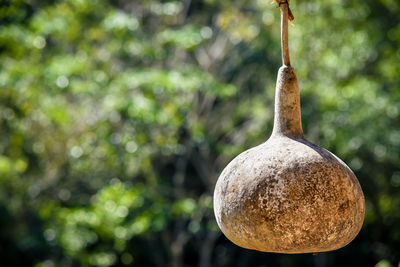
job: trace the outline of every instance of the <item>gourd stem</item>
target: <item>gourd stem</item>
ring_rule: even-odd
[[[304,138],[301,123],[301,116],[300,103],[299,90],[297,78],[293,67],[291,67],[289,54],[288,39],[288,21],[294,19],[293,15],[290,9],[288,0],[279,0],[279,4],[281,11],[281,35],[282,57],[283,65],[279,70],[277,79],[275,101],[274,126],[272,135],[283,135],[299,139]]]
[[[289,10],[289,5],[288,0],[284,0],[284,1],[279,2],[279,4],[281,11],[281,39],[282,59],[283,65],[290,66],[289,46],[288,45],[288,26],[289,14],[288,16]]]

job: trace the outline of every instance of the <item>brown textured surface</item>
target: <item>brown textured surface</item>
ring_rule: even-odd
[[[293,253],[321,252],[337,249],[344,246],[354,239],[362,226],[365,210],[364,198],[360,185],[351,170],[338,158],[330,152],[311,143],[304,139],[301,128],[299,95],[297,81],[293,68],[285,66],[279,70],[276,95],[275,122],[273,133],[268,141],[237,156],[223,171],[217,182],[214,194],[214,209],[218,225],[226,236],[234,243],[245,248],[268,252]]]

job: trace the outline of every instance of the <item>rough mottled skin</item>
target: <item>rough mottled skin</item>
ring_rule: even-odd
[[[293,68],[285,66],[280,69],[277,83],[274,130],[267,142],[243,152],[233,160],[223,171],[217,182],[214,194],[214,209],[218,225],[226,236],[234,243],[245,248],[268,252],[291,253],[303,253],[329,251],[343,247],[353,240],[362,227],[365,210],[364,197],[360,186],[352,171],[338,158],[328,151],[315,145],[304,139],[301,127],[299,91],[296,76]]]

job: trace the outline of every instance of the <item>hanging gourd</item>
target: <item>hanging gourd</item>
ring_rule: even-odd
[[[298,81],[294,69],[290,64],[288,45],[288,21],[293,19],[288,0],[278,2],[281,9],[281,37],[283,66],[279,70],[276,87],[274,123],[272,134],[266,142],[244,152],[231,161],[223,171],[216,184],[214,195],[214,211],[218,225],[227,238],[241,247],[267,252],[288,253],[310,253],[328,251],[338,249],[352,241],[361,229],[365,212],[365,205],[363,193],[356,177],[347,165],[332,153],[306,140],[302,130]]]

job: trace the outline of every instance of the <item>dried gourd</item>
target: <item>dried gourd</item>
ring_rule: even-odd
[[[365,211],[365,203],[362,190],[356,177],[347,165],[332,153],[306,140],[302,132],[299,90],[297,78],[294,69],[290,64],[288,45],[288,28],[289,11],[288,2],[279,2],[282,18],[282,51],[283,65],[279,70],[276,87],[274,128],[271,136],[266,142],[242,153],[230,162],[219,177],[214,191],[214,210],[218,225],[227,238],[241,247],[267,252],[286,253],[312,253],[339,249],[353,240],[360,230],[363,223]]]

